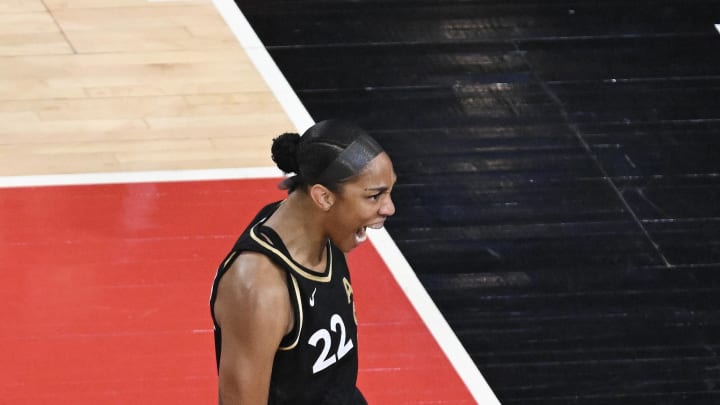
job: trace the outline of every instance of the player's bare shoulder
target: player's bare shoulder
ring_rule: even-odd
[[[259,315],[264,317],[270,314],[274,317],[283,318],[286,313],[289,321],[291,307],[285,272],[279,268],[265,255],[253,252],[242,252],[219,281],[217,296],[215,304],[215,316],[222,328],[224,321],[229,321],[241,312],[245,316]]]

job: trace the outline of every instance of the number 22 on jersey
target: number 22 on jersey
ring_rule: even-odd
[[[329,367],[342,358],[353,349],[354,345],[352,339],[346,336],[346,328],[341,316],[337,314],[333,314],[330,320],[330,330],[334,333],[332,334],[326,329],[320,329],[314,333],[309,339],[308,343],[314,347],[321,346],[321,351],[317,359],[313,365],[313,375]],[[335,353],[330,353],[333,346],[333,334],[340,339]]]

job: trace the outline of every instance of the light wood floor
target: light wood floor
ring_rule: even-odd
[[[15,175],[273,166],[269,156],[270,141],[273,136],[293,128],[286,115],[247,57],[210,0],[164,1],[122,0],[0,0],[0,175]]]

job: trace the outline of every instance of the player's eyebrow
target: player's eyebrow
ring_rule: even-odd
[[[390,189],[397,181],[397,175],[393,172],[393,177],[392,186],[381,186],[369,187],[365,188],[365,191],[371,191],[384,192]]]
[[[365,191],[371,191],[384,192],[388,190],[390,188],[386,186],[379,186],[377,187],[373,187],[365,188]]]

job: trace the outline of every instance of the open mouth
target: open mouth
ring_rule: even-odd
[[[367,238],[367,232],[366,232],[368,228],[373,229],[381,229],[384,225],[383,221],[378,223],[372,224],[359,228],[355,233],[355,239],[357,243],[361,243],[365,241]]]

